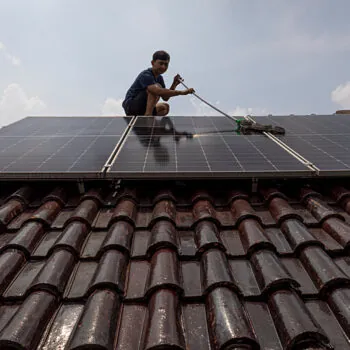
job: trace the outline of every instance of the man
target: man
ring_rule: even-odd
[[[161,96],[164,101],[168,101],[172,97],[180,95],[186,95],[194,93],[194,89],[176,90],[176,88],[180,83],[180,77],[177,73],[169,90],[166,87],[162,75],[167,71],[170,59],[170,55],[164,51],[156,51],[151,62],[152,67],[141,72],[137,77],[127,92],[122,105],[127,116],[133,115],[160,116],[166,116],[169,112],[169,103],[158,103]]]

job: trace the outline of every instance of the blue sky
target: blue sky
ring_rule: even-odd
[[[350,107],[350,23],[348,19],[350,4],[349,0],[218,0],[134,1],[105,0],[100,2],[89,0],[14,0],[0,2],[0,126],[28,115],[108,115],[123,114],[121,103],[127,90],[139,72],[149,67],[153,52],[159,49],[167,50],[171,56],[170,67],[164,76],[166,84],[170,85],[175,74],[180,73],[187,84],[195,88],[197,93],[230,114],[285,114],[334,113],[337,109]],[[179,96],[170,100],[172,115],[217,115],[192,96]]]

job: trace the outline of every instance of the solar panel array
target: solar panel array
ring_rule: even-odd
[[[112,176],[142,177],[146,176],[155,177],[169,176],[173,177],[230,176],[244,177],[259,176],[268,176],[310,174],[310,170],[282,148],[265,136],[261,135],[240,135],[235,132],[236,127],[235,123],[224,117],[164,117],[159,119],[152,117],[139,117],[132,127],[107,175]]]
[[[80,118],[54,117],[30,118],[30,117],[0,129],[0,176],[5,177],[52,177],[99,177],[107,160],[116,146],[131,118],[118,118],[86,117]]]
[[[286,135],[278,137],[281,141],[290,147],[314,165],[319,169],[319,175],[350,175],[350,115],[310,115],[308,116],[285,116],[253,117],[259,123],[279,125],[286,129]]]
[[[272,139],[260,134],[244,135],[236,133],[236,123],[224,117],[79,117],[29,117],[0,129],[0,178],[7,178],[140,178],[169,177],[173,178],[220,177],[232,178],[237,177],[273,177],[331,175],[350,175],[350,115],[309,115],[307,116],[259,116],[254,118],[257,122],[282,126],[286,129],[286,135]],[[298,155],[313,165],[308,167]]]

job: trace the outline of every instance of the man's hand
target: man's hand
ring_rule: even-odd
[[[178,74],[174,77],[173,84],[171,84],[175,87],[176,87],[180,84],[181,80],[181,76]]]
[[[180,94],[185,95],[192,94],[196,91],[192,88],[187,89],[180,92],[183,92]]]

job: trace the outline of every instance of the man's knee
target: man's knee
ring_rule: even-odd
[[[164,103],[166,111],[166,114],[168,114],[170,110],[170,105],[168,103]]]
[[[168,103],[162,103],[158,105],[157,106],[157,115],[162,116],[164,116],[168,114],[170,110],[170,107]]]
[[[148,95],[159,97],[159,95],[153,93],[147,89],[148,90],[146,90]],[[162,86],[158,83],[155,84],[151,86],[156,86],[160,88],[162,88]]]

